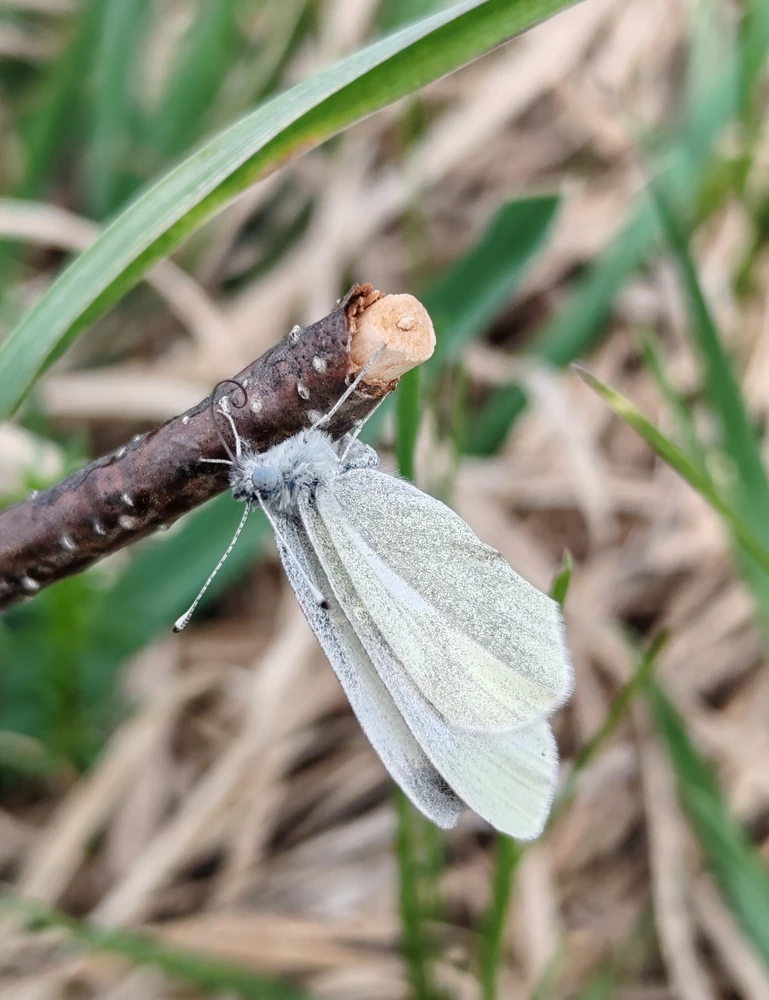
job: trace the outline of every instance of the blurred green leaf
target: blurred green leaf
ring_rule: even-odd
[[[554,805],[550,823],[555,823],[571,801],[581,775],[617,729],[629,711],[635,697],[647,689],[652,680],[658,659],[668,640],[668,633],[663,631],[654,638],[646,651],[640,655],[638,666],[629,680],[622,686],[613,699],[600,727],[576,755],[572,769],[566,782]]]
[[[61,150],[72,138],[73,116],[80,103],[84,79],[83,70],[89,52],[93,50],[98,30],[102,0],[87,0],[70,21],[70,39],[63,52],[50,66],[42,83],[38,97],[29,116],[22,121],[22,129],[27,155],[23,182],[17,193],[18,197],[28,199],[38,198],[44,192],[50,178],[61,163]]]
[[[187,609],[230,542],[243,512],[242,507],[228,494],[212,501],[186,517],[177,530],[167,537],[159,536],[147,543],[145,548],[137,552],[128,567],[113,586],[100,597],[94,609],[94,640],[108,650],[113,657],[121,659],[140,649],[163,629],[171,629],[175,620]],[[247,569],[262,551],[269,534],[267,523],[260,511],[250,516],[238,542],[207,592],[201,606],[211,603]]]
[[[448,6],[449,0],[384,0],[380,3],[377,20],[380,32],[387,33],[401,26],[405,23],[410,23],[439,9]]]
[[[589,386],[630,426],[643,438],[658,455],[681,475],[722,517],[744,549],[755,561],[765,573],[769,573],[769,553],[740,514],[722,497],[705,471],[656,427],[625,397],[604,383],[581,366],[573,365],[575,369]]]
[[[481,982],[483,1000],[496,1000],[498,993],[498,981],[504,942],[504,933],[516,871],[525,850],[525,844],[501,834],[496,837],[496,847],[491,899],[483,921],[479,957],[479,974]],[[568,549],[564,554],[561,566],[551,585],[550,594],[563,607],[567,596],[573,572],[573,560]]]
[[[690,408],[673,386],[664,363],[658,342],[653,335],[647,334],[640,341],[641,354],[647,369],[656,383],[677,424],[680,437],[688,454],[700,467],[703,472],[707,474],[707,456],[698,436]]]
[[[214,3],[203,3],[182,42],[160,104],[147,126],[145,136],[147,144],[165,158],[178,155],[201,134],[201,128],[221,86],[230,70],[238,50],[238,14],[244,0],[218,0]]]
[[[527,351],[529,355],[557,367],[563,367],[585,354],[600,340],[609,319],[613,302],[628,277],[646,258],[654,246],[657,233],[655,213],[648,197],[642,197],[636,213],[612,241],[584,279],[580,281],[568,301],[544,327]],[[737,112],[736,66],[730,61],[704,80],[702,93],[692,93],[683,127],[669,144],[665,154],[667,185],[677,205],[691,205],[710,161],[717,136]],[[526,408],[526,397],[521,387],[516,384],[494,390],[468,431],[467,450],[475,454],[491,454],[498,450],[514,422]],[[750,93],[765,62],[769,40],[769,26],[765,25],[766,13],[753,14],[762,27],[746,46],[751,52],[742,61],[743,90]],[[752,0],[752,9],[765,5],[765,0]]]
[[[403,939],[402,948],[407,968],[412,1000],[436,1000],[436,991],[432,979],[431,964],[434,948],[431,944],[428,923],[435,918],[435,901],[432,895],[435,889],[437,874],[435,870],[435,844],[428,852],[429,873],[425,871],[425,837],[429,821],[418,812],[399,788],[394,788],[397,817],[395,852],[398,865],[398,902]],[[440,839],[440,832],[435,830],[432,836]]]
[[[688,244],[662,183],[655,181],[651,185],[652,194],[667,240],[678,265],[689,306],[690,328],[701,358],[707,396],[720,425],[720,444],[724,452],[735,464],[739,475],[734,499],[750,522],[753,531],[769,540],[769,486],[758,443],[721,337],[701,288],[696,270],[688,248]]]
[[[90,142],[84,165],[85,175],[84,194],[86,203],[92,215],[100,219],[110,214],[122,200],[121,182],[130,145],[131,122],[133,110],[132,82],[135,78],[139,54],[144,43],[149,0],[122,0],[118,3],[101,0],[99,29],[93,54],[94,76],[92,90],[92,124]]]
[[[720,490],[765,551],[769,551],[769,480],[763,464],[760,447],[721,336],[701,287],[695,265],[689,251],[688,241],[666,192],[663,178],[651,180],[650,189],[667,241],[677,263],[686,297],[690,321],[689,326],[700,360],[707,400],[716,419],[721,457],[720,468],[727,472],[719,486]],[[769,576],[764,565],[762,572],[750,561],[746,561],[738,550],[736,555],[739,567],[752,591],[761,620],[765,641],[769,643]]]
[[[421,369],[418,367],[406,373],[401,379],[396,392],[396,455],[400,474],[411,481],[415,481],[415,470],[414,457],[420,423],[421,377]]]
[[[268,170],[315,145],[368,114],[408,94],[548,16],[571,5],[571,0],[465,0],[354,54],[286,92],[225,130],[135,200],[61,276],[0,347],[0,418],[15,410],[39,373],[74,340],[77,334],[122,296],[154,262],[168,254],[187,235]]]
[[[739,81],[740,103],[743,119],[749,116],[751,106],[759,95],[755,84],[766,71],[766,54],[769,47],[769,4],[764,0],[747,0],[743,5],[743,19],[740,28],[740,76]]]
[[[545,241],[559,205],[558,196],[539,196],[505,203],[473,246],[436,283],[421,294],[421,300],[431,316],[436,332],[436,348],[433,357],[423,366],[428,382],[434,380],[447,364],[456,361],[469,341],[482,332],[508,302]],[[365,435],[365,440],[374,440],[393,404],[387,399],[369,423]],[[454,415],[461,427],[461,437],[463,441],[466,425],[464,404]]]
[[[437,342],[434,356],[428,364],[428,369],[437,367],[457,358],[470,340],[482,332],[510,300],[513,292],[543,245],[552,225],[560,200],[556,195],[513,200],[502,206],[478,241],[422,298],[435,326]]]
[[[740,826],[735,820],[723,800],[713,776],[691,741],[684,721],[658,686],[653,684],[649,689],[649,699],[656,728],[664,740],[677,777],[680,798],[722,894],[756,952],[769,968],[769,872]]]
[[[567,549],[563,554],[561,566],[552,583],[550,593],[551,597],[562,607],[564,606],[572,578],[574,567],[571,552]]]
[[[90,950],[121,956],[138,965],[152,965],[169,976],[190,984],[201,990],[238,996],[247,1000],[310,1000],[309,995],[290,985],[257,973],[246,968],[199,952],[172,947],[147,935],[121,929],[112,929],[95,926],[73,919],[29,900],[3,893],[0,897],[0,908],[13,915],[22,917],[35,929],[56,928],[67,931],[76,943]]]
[[[104,587],[104,567],[98,566],[86,573],[60,581],[40,594],[35,601],[12,608],[4,617],[0,635],[3,669],[0,673],[0,727],[40,740],[54,758],[66,760],[81,769],[91,762],[114,722],[120,707],[115,697],[114,678],[120,665],[163,631],[170,632],[176,618],[186,610],[231,540],[243,509],[229,495],[218,498],[186,517],[170,535],[161,534],[137,546],[128,565],[112,585]],[[252,515],[235,547],[201,602],[203,609],[242,576],[262,551],[269,532],[262,514]]]

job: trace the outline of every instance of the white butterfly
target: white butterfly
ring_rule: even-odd
[[[176,632],[185,627],[203,593],[235,543],[253,504],[262,506],[274,529],[281,561],[301,607],[326,654],[363,729],[390,774],[417,807],[439,827],[450,828],[467,805],[497,829],[521,840],[540,835],[552,802],[558,767],[557,747],[547,718],[566,702],[572,689],[572,674],[559,605],[515,573],[496,550],[483,543],[451,509],[406,482],[381,472],[376,452],[350,435],[336,443],[322,428],[356,388],[365,368],[330,412],[315,425],[258,455],[241,441],[229,411],[221,409],[235,433],[236,453],[231,455],[230,480],[234,496],[247,506],[235,537],[188,612],[176,622]]]

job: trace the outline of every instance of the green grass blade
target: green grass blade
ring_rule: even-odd
[[[164,157],[178,156],[201,132],[201,125],[231,67],[234,52],[238,47],[238,31],[237,14],[243,0],[217,0],[217,3],[204,3],[183,41],[161,102],[146,130],[146,143]]]
[[[242,513],[242,507],[227,494],[207,504],[186,518],[181,526],[168,536],[159,535],[136,552],[130,564],[111,588],[98,597],[93,610],[94,641],[109,650],[113,658],[121,659],[139,650],[164,629],[170,630],[176,618],[186,610],[231,540]],[[263,549],[269,534],[267,522],[259,512],[251,515],[238,542],[206,594],[201,609],[219,596],[252,565]]]
[[[350,56],[276,98],[225,130],[137,198],[63,274],[0,347],[0,420],[15,410],[37,375],[74,340],[77,334],[122,296],[154,262],[170,253],[181,240],[266,172],[397,99],[411,93],[517,33],[571,5],[571,0],[466,0],[421,21]]]
[[[420,824],[428,822],[417,812],[400,789],[396,787],[394,791],[397,815],[397,828],[395,850],[398,867],[398,897],[402,936],[402,948],[410,983],[412,1000],[435,1000],[435,992],[431,984],[430,967],[431,949],[425,921],[430,918],[424,897],[418,828]]]
[[[83,67],[92,48],[97,34],[102,0],[89,0],[72,19],[72,35],[68,45],[50,69],[41,89],[40,98],[28,120],[21,123],[25,142],[27,161],[23,182],[16,193],[18,198],[31,199],[40,197],[61,160],[61,149],[71,138],[72,113],[78,108],[83,80]]]
[[[720,425],[720,443],[724,452],[735,465],[739,476],[733,498],[756,534],[769,541],[769,482],[762,461],[757,439],[753,431],[740,391],[710,309],[702,291],[686,238],[678,222],[675,211],[661,182],[653,181],[650,188],[666,238],[677,263],[689,305],[691,321],[690,328],[701,358],[707,396]]]
[[[487,327],[513,295],[515,289],[546,239],[559,204],[556,196],[542,196],[508,202],[502,207],[478,240],[440,279],[419,296],[432,317],[436,332],[436,351],[424,367],[428,387],[450,363],[455,364],[469,340]],[[387,399],[367,427],[366,440],[372,440],[393,404]],[[453,429],[462,431],[454,438],[460,446],[464,441],[466,426],[464,403],[459,399],[454,416],[459,418]],[[458,377],[466,389],[467,377],[463,374]]]
[[[428,369],[435,369],[458,358],[468,341],[479,333],[499,314],[542,246],[550,230],[560,202],[558,196],[543,196],[507,202],[497,213],[479,240],[422,298],[435,326],[437,339],[435,354],[428,364]]]
[[[395,449],[400,474],[411,481],[415,481],[415,451],[420,424],[421,368],[415,368],[406,373],[401,379],[396,392],[396,429],[397,435]]]
[[[701,468],[703,472],[707,472],[707,457],[702,444],[699,439],[690,409],[674,387],[669,377],[658,342],[653,335],[647,334],[640,339],[641,355],[647,368],[657,385],[676,422],[679,434],[686,451]]]
[[[497,839],[491,898],[482,926],[479,959],[479,973],[483,1000],[496,1000],[498,992],[498,980],[503,948],[504,934],[515,874],[526,845],[501,834]],[[551,585],[550,595],[563,606],[567,596],[573,573],[573,560],[568,549],[564,554],[561,566]]]
[[[592,349],[604,335],[613,302],[629,274],[642,263],[653,244],[655,228],[653,215],[649,204],[644,204],[637,215],[610,244],[587,277],[578,286],[567,305],[540,332],[527,352],[532,357],[555,367],[564,367]],[[525,410],[527,403],[526,395],[518,384],[495,389],[468,430],[466,441],[467,451],[472,454],[487,455],[495,453],[503,443],[512,425]]]
[[[97,927],[73,919],[25,899],[4,894],[0,899],[0,909],[25,918],[35,929],[56,928],[66,930],[77,943],[90,950],[121,956],[138,965],[150,965],[158,968],[165,974],[192,985],[198,989],[218,993],[227,993],[249,1000],[310,1000],[308,994],[280,981],[253,972],[244,967],[196,952],[167,945],[146,935],[120,929],[115,930]]]
[[[574,567],[571,553],[568,549],[564,551],[561,566],[552,583],[550,593],[552,598],[562,607],[564,606],[572,578]]]
[[[662,632],[657,635],[648,648],[641,656],[638,666],[632,676],[620,689],[612,701],[600,728],[582,748],[576,756],[572,770],[553,808],[551,823],[556,822],[570,802],[576,790],[580,776],[613,734],[627,714],[636,696],[648,688],[652,680],[658,659],[668,639],[667,632]]]
[[[516,870],[523,856],[525,845],[506,836],[499,834],[496,844],[496,851],[492,885],[491,900],[482,925],[479,960],[479,973],[482,1000],[496,1000],[498,993],[498,980],[502,957],[505,928]]]
[[[117,4],[101,0],[101,20],[94,57],[93,104],[93,121],[91,139],[85,162],[85,177],[84,192],[86,203],[93,217],[101,219],[110,214],[121,201],[121,182],[130,142],[132,106],[131,84],[136,69],[137,55],[143,43],[148,9],[147,0],[122,0]]]
[[[658,686],[653,684],[649,690],[649,699],[656,728],[666,745],[677,779],[680,798],[722,894],[756,952],[769,968],[769,872],[741,827],[730,813],[721,796],[714,778],[689,737],[684,721]]]
[[[765,573],[769,573],[769,552],[759,540],[741,515],[721,496],[710,478],[698,464],[669,439],[626,398],[580,366],[574,365],[583,380],[627,423],[647,442],[657,455],[678,472],[721,516],[745,551]]]
[[[603,337],[614,300],[630,274],[642,264],[654,246],[657,235],[655,211],[648,197],[643,197],[634,216],[611,242],[584,280],[578,283],[568,302],[545,326],[529,349],[530,355],[556,367],[565,366],[588,352]],[[667,181],[678,203],[692,205],[718,135],[737,112],[735,79],[738,69],[731,63],[706,81],[704,92],[691,97],[688,120],[681,136],[668,147],[665,157],[668,166]],[[513,424],[526,408],[527,400],[521,387],[517,384],[494,391],[467,434],[467,450],[474,454],[492,454],[498,450]],[[750,94],[765,63],[769,41],[765,0],[752,0],[751,9],[759,28],[746,44],[746,54],[742,61],[743,91]]]

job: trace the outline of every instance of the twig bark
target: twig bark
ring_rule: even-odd
[[[178,517],[228,488],[227,467],[201,462],[203,458],[226,458],[211,419],[209,397],[179,416],[88,465],[60,483],[0,512],[0,610],[56,581],[80,571],[106,555],[173,523]],[[304,429],[340,399],[350,379],[385,345],[357,390],[331,422],[330,433],[337,438],[348,431],[394,388],[400,375],[430,357],[436,340],[428,314],[417,300],[407,295],[383,295],[369,285],[355,286],[332,313],[304,329],[296,327],[281,342],[234,377],[248,390],[248,405],[232,410],[240,435],[261,451]],[[232,384],[219,394],[239,393]]]

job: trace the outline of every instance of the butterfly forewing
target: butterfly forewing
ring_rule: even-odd
[[[462,800],[497,829],[520,839],[532,839],[542,831],[552,799],[558,770],[557,749],[549,725],[540,719],[509,732],[487,732],[473,731],[451,723],[435,709],[416,685],[408,669],[399,659],[360,600],[324,523],[313,510],[305,513],[305,523],[328,580],[354,627],[356,634],[413,733],[437,769]]]
[[[452,510],[409,484],[372,469],[347,471],[317,493],[317,508],[355,593],[397,658],[403,663],[430,704],[455,725],[482,731],[506,731],[552,713],[566,700],[571,688],[571,670],[564,642],[560,612],[556,603],[515,573],[498,553],[483,543]]]

